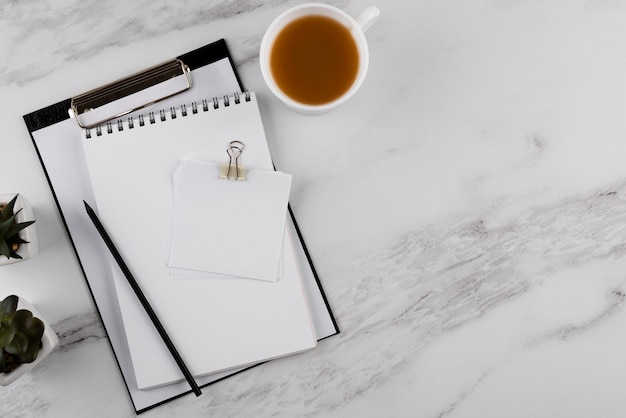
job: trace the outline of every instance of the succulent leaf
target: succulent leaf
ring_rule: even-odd
[[[32,316],[31,325],[24,332],[27,337],[31,343],[39,342],[42,338],[44,333],[45,327],[42,321],[38,318]]]
[[[29,342],[26,336],[20,333],[16,333],[13,339],[8,345],[3,348],[8,353],[14,355],[18,355],[24,352],[28,349]]]
[[[8,258],[10,258],[12,252],[8,245],[4,240],[0,240],[0,255],[5,256]]]
[[[22,333],[26,331],[32,325],[33,316],[31,312],[27,310],[21,309],[16,312],[13,318],[13,323],[16,328],[18,332]]]
[[[15,329],[14,327],[9,325],[5,325],[0,328],[0,348],[2,348],[8,345],[13,339],[15,335]]]
[[[6,220],[9,216],[13,215],[14,210],[14,206],[16,202],[18,195],[16,194],[12,199],[4,208],[1,213],[2,215],[2,220]]]
[[[19,236],[14,237],[13,241],[16,243],[21,244],[27,244],[30,242],[23,239],[18,235]]]
[[[19,232],[33,224],[36,221],[32,220],[23,222],[17,222],[16,218],[22,209],[21,208],[14,212],[15,203],[16,203],[18,195],[15,195],[13,199],[0,210],[0,256],[4,256],[10,259],[11,258],[21,259],[22,258],[16,251],[19,245],[29,243],[19,236]]]
[[[10,258],[22,259],[22,258],[16,251],[12,250],[10,252]]]
[[[14,295],[10,295],[0,302],[0,373],[6,373],[13,370],[22,363],[29,363],[35,360],[37,357],[42,345],[42,338],[45,326],[41,320],[33,316],[29,310],[23,309],[17,310],[17,305],[19,298]]]
[[[37,357],[40,349],[38,342],[37,344],[30,344],[26,350],[25,350],[16,357],[18,357],[18,361],[22,363],[30,363],[34,361]]]
[[[19,223],[13,223],[8,230],[5,235],[6,238],[16,237],[19,232],[34,223],[33,219],[32,221],[28,221]]]
[[[8,319],[12,318],[16,311],[19,299],[16,295],[11,295],[6,297],[0,303],[0,321],[4,320],[5,318]]]
[[[5,220],[3,220],[0,224],[0,236],[5,236],[14,224],[15,222],[15,215],[12,215]]]

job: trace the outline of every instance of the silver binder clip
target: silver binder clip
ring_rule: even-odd
[[[229,160],[228,164],[220,164],[219,177],[223,179],[234,180],[246,180],[246,168],[238,162],[245,146],[241,141],[231,141],[226,151],[229,157]]]

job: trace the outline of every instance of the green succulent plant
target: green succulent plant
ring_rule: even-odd
[[[41,342],[45,327],[42,321],[38,318],[34,317],[30,311],[25,309],[17,310],[18,297],[14,295],[10,295],[0,303],[0,373],[8,373],[12,371],[21,364],[34,362],[42,346]]]
[[[20,209],[14,213],[14,206],[18,196],[16,193],[16,196],[0,210],[0,256],[4,256],[8,259],[13,258],[21,259],[22,258],[17,252],[17,250],[21,244],[27,244],[28,242],[24,240],[19,236],[19,232],[35,222],[34,220],[24,222],[16,223],[16,216],[22,210]]]

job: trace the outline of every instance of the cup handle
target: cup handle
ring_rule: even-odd
[[[360,26],[362,31],[364,32],[376,21],[380,14],[380,10],[375,6],[371,6],[362,11],[355,20]]]

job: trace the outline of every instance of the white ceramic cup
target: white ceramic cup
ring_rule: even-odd
[[[288,9],[277,17],[269,26],[262,40],[260,51],[260,64],[263,77],[266,83],[273,94],[289,107],[304,114],[319,114],[335,108],[352,97],[364,81],[367,72],[369,61],[369,55],[367,42],[365,38],[364,33],[378,17],[381,13],[377,7],[370,7],[366,9],[355,19],[343,11],[332,6],[320,3],[307,3]],[[270,62],[271,49],[276,38],[284,27],[296,19],[312,15],[320,15],[332,18],[349,29],[357,46],[359,57],[359,65],[356,79],[348,90],[338,98],[328,103],[317,105],[304,104],[289,97],[277,86],[271,71]]]

